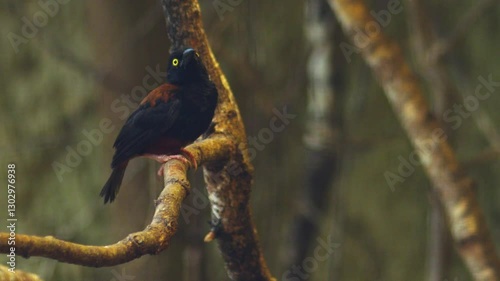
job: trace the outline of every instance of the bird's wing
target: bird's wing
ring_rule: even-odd
[[[178,118],[180,112],[181,102],[180,100],[173,98],[173,93],[170,88],[160,87],[152,91],[141,103],[138,109],[131,114],[122,128],[114,144],[116,150],[114,155],[111,166],[114,167],[125,161],[139,154],[156,139],[169,130]]]

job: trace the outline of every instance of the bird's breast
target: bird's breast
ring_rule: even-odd
[[[186,142],[179,139],[174,138],[170,137],[160,137],[145,149],[144,154],[168,155],[178,154],[180,153],[180,149],[186,145],[187,143]]]

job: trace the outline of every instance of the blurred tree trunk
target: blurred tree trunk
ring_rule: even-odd
[[[340,57],[340,53],[337,47],[341,33],[340,28],[326,0],[307,0],[305,8],[306,13],[305,22],[305,33],[311,50],[307,67],[308,87],[307,122],[303,141],[306,148],[306,158],[304,164],[305,175],[304,184],[297,202],[299,213],[292,223],[290,234],[291,240],[287,263],[289,267],[302,264],[319,232],[321,219],[324,215],[327,203],[335,205],[337,192],[332,191],[334,181],[339,173],[339,167],[342,156],[343,124],[342,120],[343,94],[343,82],[341,75],[344,60]]]

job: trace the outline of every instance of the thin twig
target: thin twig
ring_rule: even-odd
[[[465,37],[467,33],[470,29],[481,17],[485,13],[491,9],[491,7],[498,3],[498,0],[480,0],[466,13],[457,24],[451,33],[445,38],[439,40],[435,42],[429,51],[429,56],[428,60],[432,61],[436,61],[441,60],[443,56],[447,54]]]
[[[464,161],[464,167],[467,169],[471,169],[478,165],[490,162],[496,161],[500,159],[500,150],[498,150],[491,148],[487,148],[477,154],[473,157]]]

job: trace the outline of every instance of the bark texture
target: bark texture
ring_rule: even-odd
[[[247,141],[244,127],[238,107],[228,83],[218,64],[210,47],[202,25],[200,8],[197,1],[162,0],[163,7],[167,21],[168,35],[172,43],[172,48],[176,49],[189,46],[197,50],[203,59],[211,78],[216,85],[219,92],[219,103],[214,120],[213,134],[221,134],[231,139],[237,144],[237,148],[232,159],[224,165],[217,163],[209,164],[204,167],[205,179],[211,205],[213,230],[216,235],[221,253],[224,259],[229,278],[233,280],[271,280],[272,278],[266,264],[258,241],[256,228],[252,219],[249,203],[253,172],[253,167],[250,162],[247,151]]]

